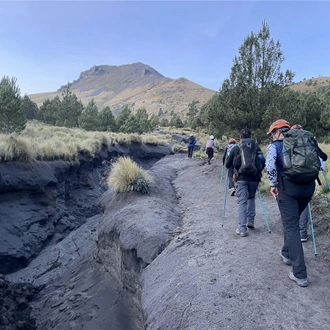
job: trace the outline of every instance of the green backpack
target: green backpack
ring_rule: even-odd
[[[320,162],[317,142],[313,134],[310,131],[293,129],[288,131],[284,135],[282,151],[283,173],[287,178],[296,183],[308,183],[317,179],[321,164]]]

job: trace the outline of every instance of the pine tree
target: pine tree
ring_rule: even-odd
[[[120,111],[116,119],[116,124],[119,131],[122,132],[121,126],[124,126],[126,121],[127,121],[131,113],[132,113],[128,106],[126,105],[123,110]]]
[[[99,129],[101,131],[108,131],[115,132],[117,131],[117,127],[115,118],[110,108],[111,107],[106,106],[99,114],[99,120],[100,124]]]
[[[16,85],[17,79],[13,77],[11,79],[7,76],[4,76],[0,83],[0,132],[4,133],[21,132],[25,127],[26,123],[26,119],[21,107],[22,100],[21,100],[19,87]]]
[[[89,131],[94,131],[98,130],[99,126],[99,115],[97,106],[93,98],[87,105],[85,109],[83,111],[79,119],[79,124],[81,128],[86,130]]]
[[[62,99],[60,111],[59,110],[57,121],[57,125],[61,126],[70,127],[79,127],[79,118],[83,110],[83,106],[75,94],[71,92],[69,82],[65,87],[64,91],[62,93]]]
[[[32,120],[37,118],[37,116],[39,109],[36,103],[31,100],[31,99],[26,95],[22,98],[21,109],[25,116],[27,120]]]
[[[229,78],[225,79],[220,90],[214,98],[213,103],[206,116],[208,120],[217,116],[217,121],[221,122],[230,130],[234,129],[237,130],[247,127],[258,133],[264,137],[264,130],[269,126],[269,122],[263,122],[263,116],[265,112],[269,107],[277,104],[278,99],[283,92],[285,87],[291,84],[294,76],[292,72],[288,70],[284,73],[281,72],[281,65],[284,60],[284,56],[281,50],[281,45],[279,41],[275,41],[271,38],[268,24],[264,20],[261,30],[257,33],[252,32],[244,39],[243,43],[239,49],[239,55],[235,56]]]

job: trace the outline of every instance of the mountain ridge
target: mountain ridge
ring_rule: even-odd
[[[195,100],[199,101],[200,106],[207,102],[216,92],[195,83],[183,77],[176,79],[166,77],[150,66],[139,62],[130,64],[126,64],[118,66],[110,65],[94,65],[91,68],[80,73],[78,79],[69,84],[71,91],[76,94],[83,104],[87,104],[93,98],[100,110],[106,106],[110,107],[112,111],[116,114],[127,104],[133,112],[139,108],[145,107],[149,114],[158,114],[159,110],[168,115],[173,111],[178,114],[184,114],[188,108],[188,104]],[[29,95],[32,101],[36,102],[39,106],[48,98],[53,98],[58,95],[58,97],[67,85],[62,85],[57,91]]]

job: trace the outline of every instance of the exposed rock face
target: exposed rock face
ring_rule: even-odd
[[[36,323],[34,319],[30,315],[32,309],[30,305],[30,301],[36,298],[40,289],[30,284],[20,283],[11,283],[2,276],[0,276],[0,329],[2,330],[21,329],[32,330],[36,329]]]
[[[73,162],[56,161],[52,162],[35,162],[31,164],[11,163],[0,164],[0,273],[6,274],[26,266],[41,250],[44,246],[50,243],[55,243],[63,239],[70,231],[79,227],[90,217],[98,213],[97,199],[105,189],[102,178],[102,174],[109,167],[102,167],[102,159],[109,160],[120,155],[130,155],[138,163],[148,168],[159,159],[170,153],[170,148],[161,146],[132,144],[128,146],[115,146],[109,150],[105,150],[95,158],[82,157],[78,160]]]

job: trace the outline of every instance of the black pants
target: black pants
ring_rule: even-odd
[[[191,158],[192,158],[194,147],[195,146],[189,146],[188,149],[188,157]]]
[[[315,182],[307,184],[296,184],[284,177],[281,177],[279,181],[278,201],[279,209],[281,214],[284,231],[284,245],[282,249],[282,254],[291,260],[295,277],[302,279],[306,278],[307,274],[302,244],[300,238],[300,232],[299,223],[300,215],[308,204],[312,197],[315,189]]]
[[[213,158],[214,154],[214,149],[212,148],[208,148],[207,147],[206,152],[208,156],[208,159],[209,161]]]

